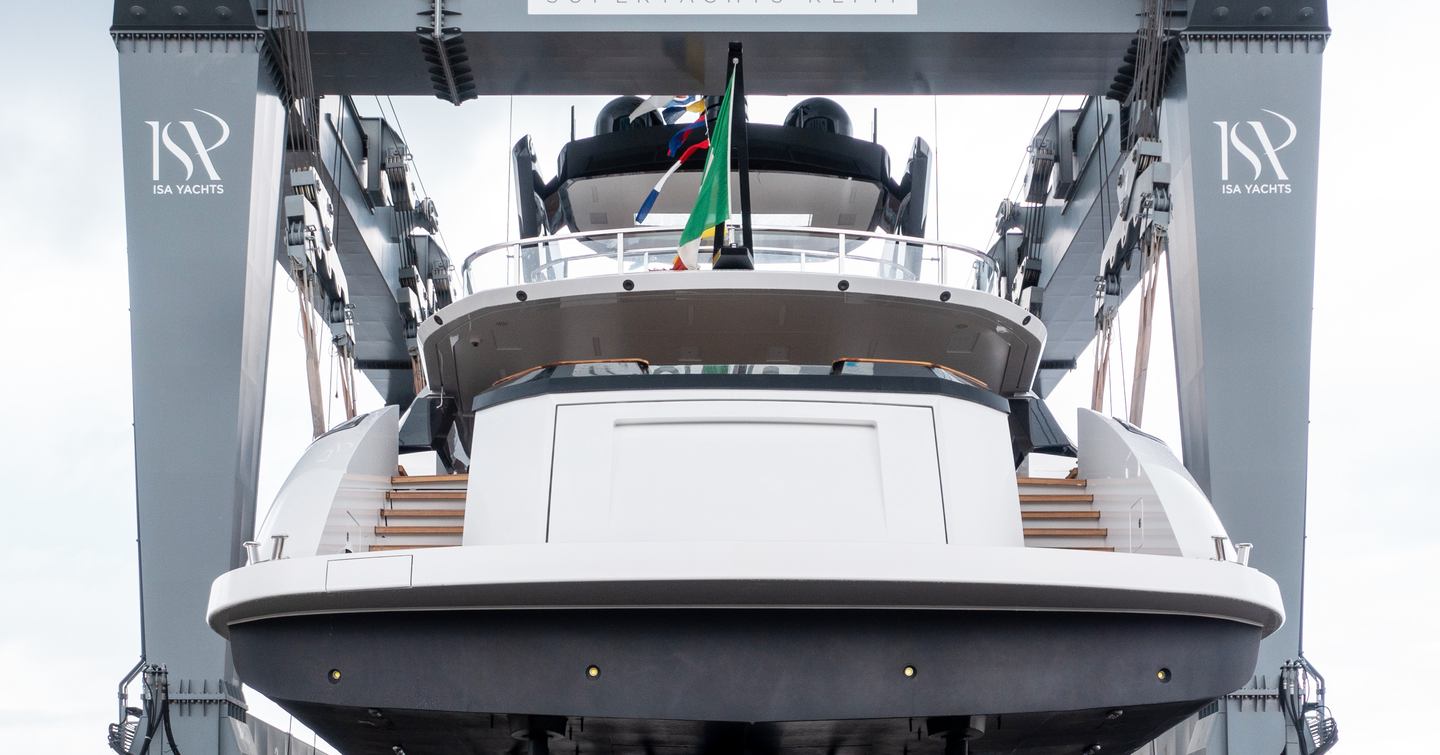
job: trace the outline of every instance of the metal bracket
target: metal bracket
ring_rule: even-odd
[[[168,694],[168,701],[179,716],[191,715],[195,713],[194,707],[199,706],[201,716],[214,706],[218,706],[222,715],[242,721],[247,719],[248,706],[244,701],[239,686],[218,678],[212,688],[209,680],[200,680],[199,691],[196,691],[196,680],[179,680],[173,683],[172,690]]]
[[[1146,242],[1163,242],[1167,236],[1171,215],[1171,169],[1169,163],[1161,161],[1162,147],[1158,140],[1141,139],[1128,154],[1115,187],[1119,210],[1103,247],[1099,274],[1101,285],[1097,288],[1096,319],[1112,316],[1129,286],[1125,279],[1138,280],[1140,271],[1126,275],[1133,267],[1137,249],[1148,255],[1155,244]]]
[[[462,102],[477,97],[474,74],[467,62],[468,57],[462,32],[458,26],[446,26],[448,19],[461,13],[444,9],[444,0],[430,0],[431,9],[416,14],[430,19],[430,25],[417,27],[421,50],[430,66],[429,71],[437,96],[457,106]]]
[[[290,184],[295,193],[284,197],[285,229],[285,248],[291,271],[298,281],[314,281],[318,300],[311,302],[330,327],[335,345],[345,354],[350,353],[355,342],[348,284],[334,241],[335,235],[333,228],[334,204],[314,168],[291,171]]]

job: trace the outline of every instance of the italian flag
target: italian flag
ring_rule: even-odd
[[[699,248],[704,239],[713,239],[717,228],[730,219],[730,137],[734,76],[733,71],[710,137],[710,145],[704,166],[696,202],[682,233],[674,269],[699,270]]]

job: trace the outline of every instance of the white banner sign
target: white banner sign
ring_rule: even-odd
[[[527,0],[530,15],[752,15],[756,16],[779,15],[917,15],[918,0]]]

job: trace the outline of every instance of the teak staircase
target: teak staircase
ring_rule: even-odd
[[[419,548],[457,546],[462,544],[465,497],[468,474],[448,475],[396,475],[391,478],[391,489],[386,492],[386,506],[380,511],[380,524],[374,528],[375,541],[368,547],[371,552]],[[1018,482],[1025,546],[1111,552],[1115,548],[1104,544],[1109,530],[1099,526],[1100,512],[1094,508],[1094,496],[1086,491],[1087,481],[1082,479],[1019,477]]]
[[[1100,512],[1094,508],[1094,496],[1086,491],[1088,483],[1085,479],[1017,477],[1024,538],[1027,547],[1038,547],[1111,552],[1115,549],[1105,544],[1108,530],[1099,526]]]
[[[380,513],[380,524],[374,528],[375,541],[369,548],[370,552],[419,548],[458,546],[462,543],[465,500],[468,474],[448,474],[444,475],[396,475],[391,478],[391,489],[386,492],[386,504]]]

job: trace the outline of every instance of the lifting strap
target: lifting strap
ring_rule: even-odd
[[[323,392],[321,386],[318,359],[318,350],[315,338],[315,328],[311,318],[311,308],[308,295],[310,290],[310,277],[302,271],[296,287],[299,305],[299,312],[306,355],[306,373],[311,413],[313,437],[319,437],[326,429]]]

